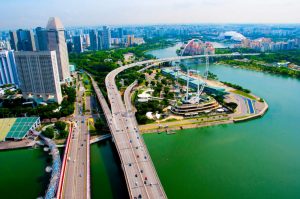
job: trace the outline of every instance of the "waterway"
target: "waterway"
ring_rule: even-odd
[[[110,199],[114,198],[125,199],[129,196],[128,195],[125,179],[124,181],[124,175],[120,165],[121,165],[120,161],[113,142],[110,140],[106,140],[99,143],[96,143],[91,146],[91,194],[92,198],[99,199]]]
[[[300,81],[295,79],[221,65],[213,65],[209,68],[213,73],[217,74],[220,80],[238,84],[248,89],[268,102],[270,109],[264,117],[254,120],[241,123],[178,131],[177,134],[170,135],[160,134],[149,134],[144,137],[162,183],[169,198],[215,198],[219,199],[250,198],[262,199],[269,198],[275,199],[288,198],[300,198],[300,145],[299,116]],[[153,54],[158,57],[167,57],[176,55],[171,49],[155,50]]]
[[[45,173],[45,168],[50,165],[51,165],[52,161],[51,156],[50,156],[40,148],[41,149],[26,149],[7,151],[0,151],[0,198],[7,199],[33,199],[44,195],[48,185],[50,174]]]

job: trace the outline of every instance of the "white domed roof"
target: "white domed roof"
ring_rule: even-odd
[[[223,33],[219,36],[224,39],[226,37],[231,37],[231,40],[237,41],[241,41],[247,38],[243,35],[235,31],[229,31],[224,33]]]
[[[60,30],[64,29],[64,28],[61,21],[58,17],[50,17],[48,21],[46,29],[51,30]]]

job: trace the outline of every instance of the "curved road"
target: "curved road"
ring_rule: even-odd
[[[156,199],[163,198],[167,198],[155,169],[148,151],[142,137],[139,132],[137,124],[134,116],[130,110],[126,109],[119,91],[118,90],[115,81],[115,77],[121,72],[125,70],[136,66],[145,65],[155,64],[165,62],[186,59],[198,58],[205,57],[205,55],[199,55],[195,56],[190,56],[166,58],[164,59],[149,60],[131,64],[120,67],[110,72],[106,77],[105,81],[108,97],[111,107],[111,112],[99,88],[92,78],[91,78],[97,95],[104,112],[115,142],[117,150],[119,154],[127,185],[129,191],[130,197],[135,199],[142,198],[151,198]],[[209,57],[238,56],[242,56],[239,54],[224,54],[220,55],[209,55]],[[129,88],[125,96],[126,104],[128,105],[128,91],[132,88]],[[243,54],[243,56],[260,55],[258,54]]]

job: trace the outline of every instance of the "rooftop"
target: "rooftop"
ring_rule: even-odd
[[[63,25],[61,21],[58,17],[50,17],[47,24],[46,29],[51,30],[62,30],[64,29]]]
[[[39,119],[38,117],[26,117],[22,118],[10,118],[0,119],[0,141],[3,141],[8,138],[9,139],[23,139],[27,134],[32,127]]]

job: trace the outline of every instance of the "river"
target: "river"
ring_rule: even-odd
[[[24,149],[8,151],[0,151],[0,198],[7,199],[32,199],[36,198],[40,196],[44,196],[49,181],[50,175],[45,172],[45,168],[51,165],[52,161],[51,156],[46,154],[41,147],[40,149]]]
[[[213,65],[209,68],[213,73],[217,74],[220,80],[235,83],[249,89],[254,93],[262,97],[268,102],[270,109],[264,117],[254,120],[241,123],[178,131],[177,134],[170,135],[160,134],[149,134],[144,136],[148,148],[166,192],[169,198],[239,198],[254,198],[258,199],[269,198],[300,198],[300,133],[299,129],[300,111],[298,105],[300,98],[300,80],[242,69],[238,69],[221,65]],[[176,55],[170,49],[154,50],[155,55],[159,58]]]

